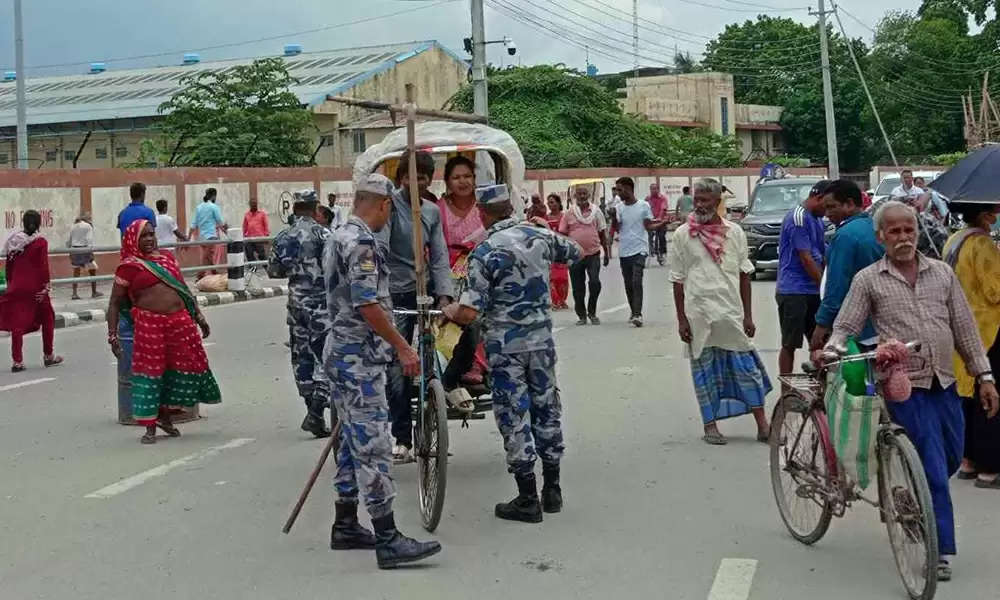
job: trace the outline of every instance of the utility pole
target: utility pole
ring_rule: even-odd
[[[470,0],[472,28],[472,72],[474,99],[474,113],[488,118],[488,92],[486,72],[486,49],[484,7],[484,0]]]
[[[26,114],[26,100],[25,95],[26,79],[24,67],[22,9],[21,0],[14,0],[15,50],[16,90],[16,101],[17,105],[16,112],[17,120],[16,139],[18,162],[18,169],[28,169],[28,148]]]
[[[634,69],[634,77],[639,78],[639,42],[638,9],[638,0],[633,0],[633,47]]]
[[[824,0],[818,0],[818,11],[809,13],[818,15],[818,24],[820,40],[821,60],[827,143],[828,149],[828,178],[833,179],[839,179],[840,175],[835,121],[829,58],[829,54],[826,21],[826,16],[830,11],[825,10]]]

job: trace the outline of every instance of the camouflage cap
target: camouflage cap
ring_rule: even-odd
[[[312,189],[305,189],[294,192],[293,196],[295,204],[305,204],[318,202],[318,197],[316,191]]]
[[[391,197],[394,190],[394,185],[390,179],[378,173],[371,173],[361,180],[356,185],[356,192],[364,192],[385,197]]]
[[[505,184],[498,184],[488,186],[478,187],[475,192],[477,203],[482,205],[497,204],[504,202],[511,202],[508,186]]]

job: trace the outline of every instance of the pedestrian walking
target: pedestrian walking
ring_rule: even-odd
[[[198,403],[216,404],[221,402],[221,393],[209,367],[202,340],[210,335],[210,328],[195,299],[185,283],[177,262],[172,253],[158,251],[155,230],[151,222],[140,219],[130,223],[122,240],[121,261],[117,269],[108,308],[108,342],[115,357],[121,359],[122,349],[118,333],[119,318],[131,320],[134,331],[131,365],[131,384],[134,420],[147,428],[140,441],[144,444],[155,444],[158,425],[171,437],[180,436],[179,430],[173,425],[168,406],[191,407]]]
[[[913,391],[907,401],[885,403],[892,421],[904,429],[917,450],[927,478],[937,525],[939,560],[937,567],[938,580],[947,581],[953,576],[950,561],[957,551],[953,508],[948,479],[958,471],[962,459],[964,422],[962,402],[956,390],[953,354],[957,350],[966,370],[978,384],[981,406],[987,418],[996,417],[999,401],[994,378],[974,317],[957,276],[946,263],[926,257],[917,251],[918,224],[916,210],[898,201],[887,201],[878,209],[875,220],[878,237],[885,248],[885,256],[856,275],[836,320],[827,348],[835,351],[846,343],[849,337],[858,337],[870,319],[880,340],[920,341],[922,345],[908,371]],[[893,501],[896,505],[917,506],[919,501],[906,490],[893,489]]]
[[[675,214],[677,221],[682,223],[687,221],[688,215],[693,211],[693,199],[690,186],[683,186],[682,190],[682,194],[677,200],[675,207]]]
[[[826,209],[826,216],[837,228],[827,250],[825,259],[826,271],[826,282],[819,310],[816,315],[816,324],[810,345],[811,350],[822,348],[827,338],[855,276],[859,271],[880,259],[884,254],[884,249],[876,237],[871,216],[862,210],[862,198],[860,188],[850,180],[842,179],[830,182],[824,191],[824,202]],[[875,329],[869,324],[862,330],[859,342],[875,342]]]
[[[592,325],[600,325],[600,320],[597,315],[597,305],[602,287],[600,277],[601,265],[601,253],[603,249],[603,266],[608,266],[610,259],[610,242],[606,220],[602,211],[590,203],[590,190],[585,186],[576,186],[574,193],[576,202],[564,214],[559,225],[558,231],[574,240],[582,248],[583,258],[569,267],[574,301],[574,308],[578,318],[577,325],[586,325],[588,319]]]
[[[945,260],[954,270],[972,310],[993,373],[1000,371],[1000,339],[997,332],[1000,327],[1000,252],[989,234],[997,219],[998,205],[984,204],[960,204],[950,207],[957,213],[961,214],[966,228],[952,235],[944,247]],[[962,398],[965,421],[964,453],[958,477],[967,480],[974,480],[977,488],[1000,490],[1000,417],[989,418],[984,408],[982,394],[973,377],[966,371],[961,355],[955,352],[953,360],[958,395]]]
[[[620,199],[615,211],[614,222],[619,232],[619,260],[628,303],[631,310],[630,322],[637,327],[641,327],[643,323],[642,309],[643,305],[643,277],[646,259],[649,254],[649,233],[657,228],[663,222],[655,220],[649,204],[636,198],[634,194],[634,181],[628,177],[621,177],[616,182]]]
[[[493,412],[504,442],[508,471],[514,475],[519,494],[509,502],[495,505],[495,515],[502,519],[536,523],[542,521],[542,512],[559,513],[563,504],[560,482],[560,464],[563,453],[562,406],[556,381],[555,367],[557,359],[552,333],[548,278],[552,263],[572,263],[582,258],[582,249],[569,238],[516,220],[506,184],[477,189],[477,202],[483,224],[487,227],[487,239],[476,247],[470,259],[469,284],[458,303],[445,307],[445,317],[464,326],[482,316],[485,324],[486,351],[492,377]],[[540,503],[534,468],[538,457],[542,460],[543,484]]]
[[[333,217],[329,225],[330,229],[336,229],[345,223],[347,219],[346,208],[336,205],[336,199],[337,197],[335,193],[329,193],[327,197],[327,206],[332,213]]]
[[[396,491],[391,474],[392,442],[389,433],[386,370],[395,350],[406,376],[419,375],[420,359],[417,353],[393,326],[388,264],[384,249],[376,243],[375,233],[385,226],[391,217],[393,188],[392,182],[380,174],[370,174],[359,184],[355,194],[354,214],[344,226],[334,231],[326,242],[323,257],[327,301],[332,327],[324,355],[324,365],[327,377],[332,384],[332,401],[341,424],[334,489],[336,493],[335,518],[331,531],[331,550],[375,549],[378,568],[388,568],[423,559],[439,552],[442,546],[437,542],[419,542],[404,535],[396,528],[392,504]],[[357,516],[359,494],[363,499],[372,521],[374,534],[359,524]]]
[[[569,309],[567,302],[570,284],[569,277],[569,267],[565,264],[553,263],[551,268],[550,279],[551,297],[553,308],[557,310]],[[550,194],[547,198],[548,212],[545,218],[548,227],[557,232],[564,213],[562,201],[558,194]]]
[[[71,249],[70,260],[73,270],[73,278],[80,277],[82,269],[87,269],[89,276],[96,277],[98,270],[93,250],[94,244],[94,232],[90,214],[85,212],[78,217],[71,229],[67,245]],[[104,295],[97,290],[97,281],[91,281],[92,298],[99,298]],[[74,283],[72,287],[72,300],[81,300],[78,294],[78,284]]]
[[[667,197],[661,193],[659,184],[654,182],[650,186],[650,192],[645,201],[650,205],[654,220],[663,221],[662,225],[654,230],[649,232],[649,239],[651,255],[655,256],[659,265],[664,265],[667,250],[666,243],[666,230],[665,226],[666,222],[667,212],[669,208]]]
[[[274,258],[288,278],[287,324],[289,328],[292,368],[298,393],[305,403],[307,413],[301,425],[302,430],[310,432],[317,438],[328,437],[332,431],[326,425],[324,411],[329,404],[330,388],[322,364],[323,349],[330,330],[330,318],[323,278],[322,258],[324,245],[331,231],[318,223],[314,218],[319,200],[314,190],[295,192],[293,206],[294,222],[292,227],[281,232],[274,240]]]
[[[416,280],[413,247],[413,225],[411,208],[409,170],[409,153],[401,156],[397,169],[398,187],[393,195],[392,214],[388,223],[377,235],[379,242],[388,248],[388,264],[390,271],[390,289],[394,308],[417,309]],[[440,208],[435,203],[424,198],[432,181],[435,169],[434,159],[428,152],[416,152],[417,183],[420,195],[420,216],[427,259],[428,293],[437,297],[437,306],[442,307],[454,299],[454,290],[448,252],[443,232]],[[401,364],[395,363],[389,366],[388,376],[389,404],[393,435],[396,441],[393,452],[394,460],[398,463],[412,462],[412,380],[404,375]],[[395,321],[396,327],[407,341],[412,340],[416,319],[413,315],[397,315]]]
[[[43,363],[46,368],[62,364],[63,358],[54,354],[54,314],[50,294],[50,277],[47,240],[40,234],[41,214],[34,210],[27,210],[22,217],[22,230],[12,233],[4,243],[2,253],[5,260],[5,276],[7,288],[0,296],[0,331],[7,331],[11,334],[12,372],[17,373],[25,370],[23,354],[23,335],[41,329],[43,350]]]
[[[244,217],[242,226],[244,239],[270,237],[269,221],[268,214],[264,211],[259,210],[258,198],[252,194],[248,202],[249,209]],[[245,242],[245,255],[247,261],[262,261],[267,259],[270,243],[265,241]]]
[[[811,340],[816,324],[815,319],[820,303],[820,286],[822,281],[825,250],[825,227],[822,220],[826,211],[824,200],[825,191],[830,182],[825,180],[815,184],[802,204],[787,213],[782,222],[779,241],[779,264],[776,291],[776,299],[781,335],[781,349],[778,356],[779,374],[793,373],[795,351],[803,346],[803,339]]]
[[[189,237],[179,228],[176,221],[172,216],[168,214],[168,202],[165,198],[156,201],[157,214],[155,223],[158,248],[163,251],[166,244],[174,244],[179,241],[188,241]]]
[[[156,222],[156,216],[150,208],[144,204],[146,191],[146,186],[142,183],[136,182],[131,184],[129,188],[130,204],[120,211],[117,218],[117,227],[122,237],[131,223],[138,219],[142,219],[155,224]]]
[[[196,209],[193,224],[189,233],[192,237],[196,231],[199,239],[206,242],[219,240],[219,233],[220,229],[224,231],[228,228],[221,211],[216,202],[218,191],[214,188],[207,188],[202,202]],[[201,246],[201,265],[214,265],[217,245],[212,243]],[[199,271],[196,279],[200,279],[206,275],[206,271]],[[212,268],[209,273],[214,274],[218,272]]]
[[[704,428],[703,441],[714,446],[728,443],[716,424],[721,420],[752,413],[757,423],[757,441],[768,442],[769,427],[765,413],[765,398],[772,388],[768,375],[751,341],[757,331],[752,316],[750,274],[755,269],[750,261],[745,233],[739,226],[718,216],[718,208],[722,200],[722,186],[715,179],[701,179],[694,184],[694,209],[687,221],[673,233],[670,271],[680,338],[687,346],[691,363],[691,370]]]

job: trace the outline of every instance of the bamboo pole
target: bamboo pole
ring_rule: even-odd
[[[413,246],[418,310],[426,307],[426,298],[427,288],[425,274],[424,249],[424,233],[421,216],[421,207],[422,201],[419,189],[416,156],[417,151],[415,131],[417,109],[414,100],[414,84],[406,84],[406,102],[405,107],[407,134],[407,149],[409,157],[408,173],[409,183],[409,194],[413,231]]]
[[[328,95],[326,99],[330,101],[373,110],[384,110],[393,113],[406,113],[408,104],[413,104],[408,100],[407,105],[394,105],[390,103],[376,101],[360,100],[334,95]],[[482,116],[466,113],[413,107],[417,115],[455,121],[486,124],[488,119]],[[407,84],[408,89],[413,84]]]

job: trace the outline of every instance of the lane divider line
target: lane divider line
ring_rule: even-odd
[[[4,386],[0,386],[0,392],[8,391],[20,388],[43,383],[51,382],[56,380],[56,378],[39,378],[41,379],[29,380]]]
[[[749,600],[754,575],[759,561],[751,559],[723,558],[720,563],[715,579],[706,600]]]
[[[131,476],[86,495],[85,498],[104,499],[110,498],[128,491],[145,483],[155,478],[160,477],[179,467],[209,458],[225,450],[239,447],[254,442],[255,438],[236,438],[224,444],[206,449],[174,460]]]

